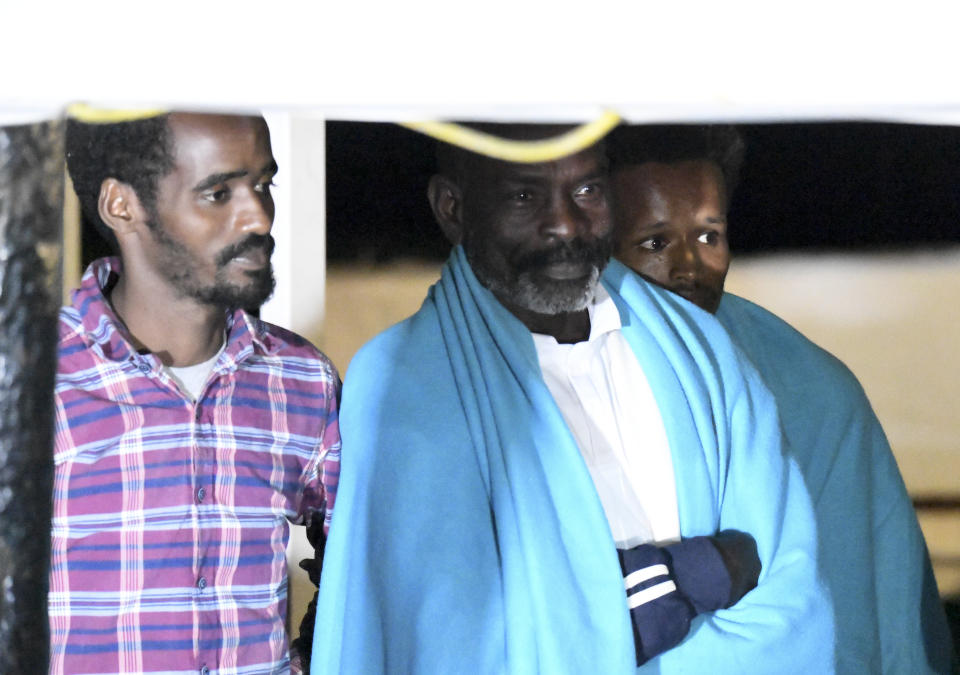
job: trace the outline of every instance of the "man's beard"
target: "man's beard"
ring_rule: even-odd
[[[528,253],[517,260],[508,276],[495,271],[486,266],[479,256],[472,253],[472,247],[466,247],[467,258],[478,280],[493,293],[519,307],[541,314],[552,315],[583,310],[591,303],[601,273],[608,263],[613,244],[608,236],[589,243],[579,239],[547,249]],[[565,280],[551,279],[539,273],[542,268],[555,263],[588,263],[593,268],[585,278]]]
[[[175,289],[183,295],[207,305],[228,309],[257,309],[272,295],[275,285],[272,266],[269,262],[261,269],[244,271],[249,282],[241,285],[228,280],[226,276],[230,261],[251,249],[264,248],[268,260],[274,248],[273,236],[253,234],[239,242],[220,251],[214,260],[215,270],[213,284],[203,285],[197,277],[197,269],[203,264],[182,243],[174,239],[157,223],[152,222],[150,228],[160,248],[157,264]]]

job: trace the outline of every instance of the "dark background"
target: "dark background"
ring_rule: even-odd
[[[747,147],[740,183],[731,203],[729,237],[733,253],[796,250],[875,250],[926,247],[960,242],[960,127],[848,122],[750,125],[739,126]],[[434,142],[425,136],[390,123],[327,122],[327,256],[332,262],[383,262],[399,258],[444,259],[450,250],[435,223],[426,198],[426,184],[434,169]],[[85,224],[83,236],[83,263],[109,252],[97,234]]]
[[[960,128],[903,124],[846,122],[748,125],[739,127],[747,146],[740,184],[731,202],[729,238],[734,253],[793,250],[870,250],[929,246],[960,241]],[[426,199],[426,184],[433,170],[433,140],[390,123],[327,122],[327,222],[328,260],[378,262],[405,257],[443,259],[450,249],[435,224]]]

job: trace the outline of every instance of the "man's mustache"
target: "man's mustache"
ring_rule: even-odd
[[[599,269],[603,269],[606,265],[612,252],[612,241],[608,238],[586,242],[581,239],[577,239],[557,245],[553,247],[530,252],[518,259],[516,265],[517,271],[521,273],[537,269],[549,265],[560,263],[584,263],[591,264]]]
[[[235,258],[250,250],[259,248],[264,250],[267,258],[271,256],[275,246],[275,242],[272,236],[268,234],[264,235],[252,234],[241,241],[224,249],[218,254],[216,262],[218,266],[223,266],[227,264]]]

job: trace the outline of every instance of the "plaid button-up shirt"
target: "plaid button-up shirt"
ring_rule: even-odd
[[[154,355],[138,353],[103,294],[120,273],[118,260],[105,258],[89,267],[70,307],[61,310],[56,388],[55,484],[49,602],[52,673],[278,673],[290,669],[286,626],[288,521],[300,524],[321,516],[328,528],[338,479],[340,446],[337,413],[340,380],[332,364],[306,340],[238,310],[227,318],[228,340],[196,403],[177,386]]]

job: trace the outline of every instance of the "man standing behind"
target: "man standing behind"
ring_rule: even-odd
[[[61,317],[56,392],[55,486],[49,602],[52,673],[277,673],[290,668],[286,615],[288,523],[330,518],[337,482],[340,446],[337,415],[340,379],[331,363],[304,339],[246,313],[268,299],[274,284],[271,263],[274,206],[270,191],[277,170],[263,118],[176,113],[128,123],[91,125],[70,121],[67,132],[68,167],[85,213],[115,245],[120,257],[94,261]]]
[[[776,398],[791,454],[799,465],[813,500],[818,526],[819,569],[832,595],[837,631],[836,668],[841,674],[949,672],[950,641],[922,534],[886,437],[861,387],[851,372],[838,360],[769,312],[722,289],[731,258],[727,242],[727,206],[744,152],[741,138],[731,127],[649,126],[617,129],[610,137],[615,208],[615,255],[644,278],[674,292],[717,317],[757,367]]]
[[[780,456],[780,429],[767,392],[741,363],[718,327],[678,308],[672,295],[647,284],[615,262],[608,267],[610,230],[605,158],[599,146],[540,164],[511,164],[443,146],[428,193],[436,218],[455,249],[418,313],[372,340],[350,363],[341,421],[346,449],[336,523],[327,546],[317,612],[325,624],[314,633],[313,673],[609,673],[658,672],[830,672],[832,639],[829,610],[815,577],[813,517],[799,476]],[[559,130],[506,127],[496,131],[528,138]]]

